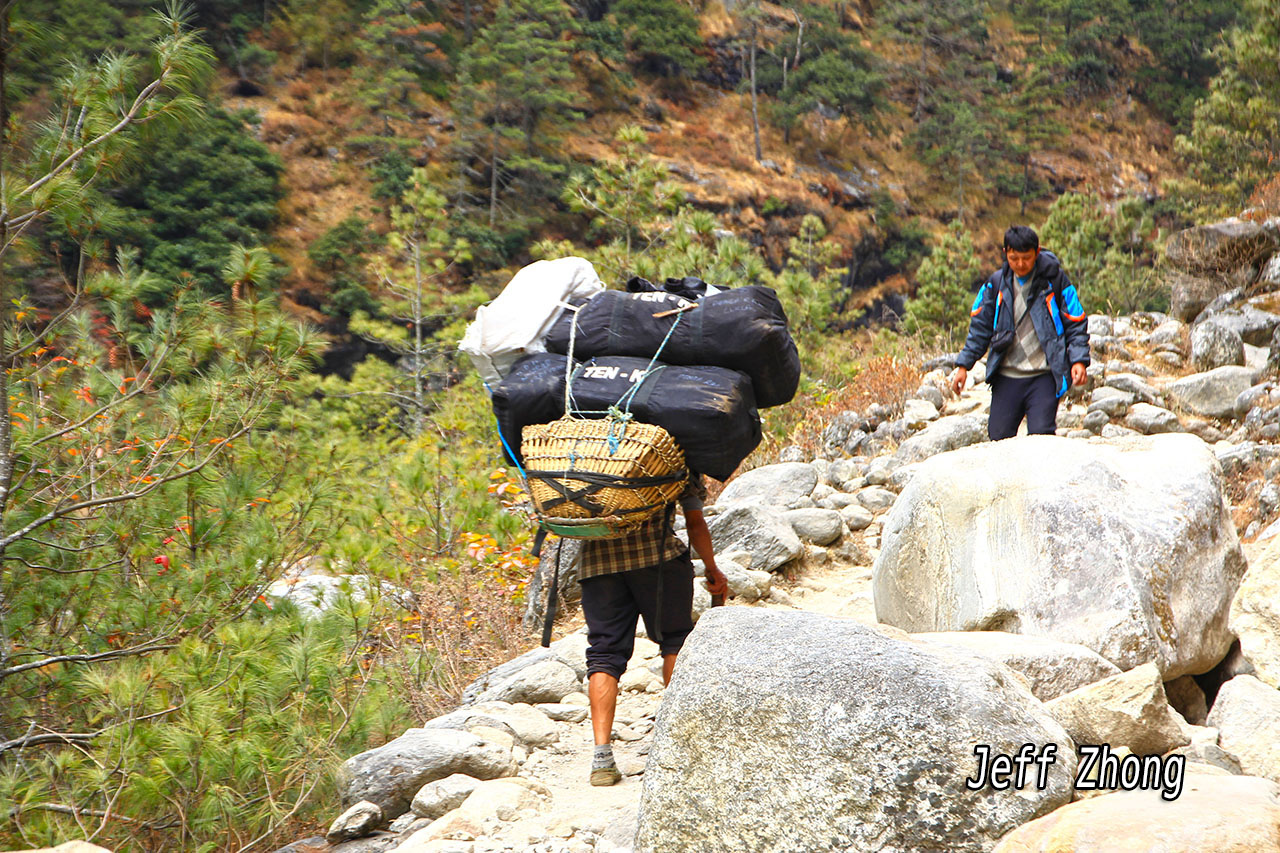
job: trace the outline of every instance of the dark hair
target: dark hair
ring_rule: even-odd
[[[1031,227],[1024,225],[1013,225],[1005,232],[1003,248],[1018,251],[1028,251],[1040,249],[1038,235]]]

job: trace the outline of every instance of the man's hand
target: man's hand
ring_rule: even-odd
[[[963,389],[967,380],[967,369],[958,365],[954,370],[949,378],[950,387],[954,394],[959,395]]]
[[[705,573],[705,578],[708,590],[713,597],[716,596],[724,597],[730,594],[728,582],[726,577],[714,564],[704,563]]]
[[[1087,371],[1086,366],[1082,363],[1077,362],[1072,364],[1070,372],[1072,385],[1077,386],[1083,385],[1087,379]]]

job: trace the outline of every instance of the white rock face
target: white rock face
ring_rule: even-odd
[[[1232,641],[1226,618],[1245,566],[1223,492],[1219,465],[1201,440],[1188,434],[1173,434],[1094,443],[1047,436],[1028,436],[962,450],[923,462],[884,521],[880,553],[874,566],[873,589],[878,619],[909,631],[1001,630],[1048,637],[1089,647],[1124,670],[1153,660],[1166,680],[1210,669],[1223,658]]]
[[[706,614],[686,644],[659,713],[655,738],[644,777],[636,850],[753,853],[854,850],[974,852],[988,850],[1011,828],[1070,801],[1076,761],[1071,742],[1008,669],[952,646],[899,640],[854,622],[805,613],[726,607]],[[968,790],[962,781],[978,772],[974,744],[990,744],[996,752],[1012,753],[1025,743],[1054,744],[1058,760],[1047,769],[1045,790],[1037,790],[1034,773],[1022,788]]]
[[[1225,683],[1219,691],[1208,717],[1207,725],[1219,729],[1219,742],[1223,749],[1235,757],[1246,774],[1264,777],[1280,783],[1280,692],[1250,675],[1240,675]]]
[[[1280,688],[1280,537],[1275,537],[1260,555],[1251,560],[1248,570],[1232,605],[1229,625],[1240,639],[1242,653],[1254,667],[1258,678],[1273,688]]]
[[[1020,827],[1005,837],[995,849],[995,853],[1156,853],[1278,853],[1280,849],[1280,785],[1258,777],[1193,774],[1189,764],[1180,797],[1167,802],[1158,790],[1120,792],[1077,802]]]
[[[1087,647],[1045,638],[994,631],[964,631],[913,634],[916,639],[962,646],[972,652],[1000,663],[1020,673],[1027,679],[1032,693],[1043,702],[1119,673],[1120,669]]]

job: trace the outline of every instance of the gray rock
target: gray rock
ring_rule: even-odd
[[[1170,288],[1171,313],[1178,319],[1189,322],[1196,318],[1215,297],[1231,287],[1231,283],[1221,276],[1205,275],[1194,275],[1179,271],[1171,271],[1163,278]]]
[[[521,669],[509,678],[487,689],[477,697],[476,702],[497,701],[511,703],[540,703],[559,702],[563,697],[580,690],[580,681],[575,671],[560,659],[539,661]]]
[[[1260,310],[1253,306],[1247,304],[1212,315],[1212,323],[1234,330],[1241,338],[1243,343],[1258,346],[1268,346],[1274,331],[1280,324],[1280,315]]]
[[[892,506],[897,497],[893,492],[882,488],[870,487],[860,491],[857,495],[858,500],[861,505],[874,513],[885,510]]]
[[[423,724],[423,729],[468,730],[477,726],[487,726],[509,732],[516,741],[529,748],[546,746],[559,740],[559,732],[548,717],[527,704],[514,704],[497,701],[488,701],[463,707],[453,712],[430,720]]]
[[[1138,437],[1140,434],[1131,429],[1114,424],[1109,423],[1103,426],[1099,434],[1103,439],[1122,439]]]
[[[344,841],[369,835],[385,823],[382,809],[377,804],[367,801],[362,801],[353,805],[337,818],[333,822],[327,830],[325,838],[331,844],[338,844]]]
[[[884,485],[890,481],[894,472],[904,464],[898,458],[887,456],[874,458],[867,467],[865,479],[867,484],[876,485]]]
[[[540,631],[544,623],[547,595],[557,564],[559,568],[558,595],[559,613],[568,613],[580,598],[577,560],[583,540],[551,537],[544,545],[539,563],[525,591],[526,608],[522,620],[523,627],[530,633]],[[477,683],[469,686],[462,698],[463,702],[471,701],[488,686]],[[512,673],[506,672],[495,676],[492,672],[481,677],[481,683],[492,677],[506,678]]]
[[[1235,403],[1238,396],[1254,384],[1254,372],[1245,367],[1227,366],[1205,372],[1193,374],[1170,383],[1165,392],[1170,403],[1193,414],[1207,417],[1230,418],[1235,415]]]
[[[941,411],[946,402],[943,393],[938,388],[931,384],[926,384],[921,385],[915,394],[916,398],[927,401],[933,405],[937,411]]]
[[[1087,320],[1087,328],[1090,336],[1109,336],[1113,334],[1113,321],[1109,316],[1098,314],[1089,314]]]
[[[1144,403],[1137,403],[1131,408],[1126,416],[1125,423],[1127,427],[1144,435],[1185,431],[1175,414],[1166,409]]]
[[[903,419],[909,428],[914,430],[921,429],[928,423],[935,420],[939,417],[939,408],[929,401],[921,399],[906,400],[903,412]]]
[[[1227,325],[1211,319],[1194,327],[1191,337],[1192,363],[1196,371],[1207,371],[1219,367],[1231,365],[1243,365],[1245,361],[1244,343],[1239,333]]]
[[[1118,417],[1123,416],[1136,400],[1136,395],[1113,387],[1104,386],[1093,390],[1088,408],[1089,413],[1100,412],[1110,417]]]
[[[1094,434],[1098,434],[1105,425],[1109,423],[1109,415],[1103,411],[1090,411],[1085,417],[1082,422],[1082,426]]]
[[[782,449],[779,454],[779,462],[792,463],[808,462],[809,455],[803,448],[793,445]]]
[[[1236,399],[1234,406],[1234,417],[1243,419],[1250,410],[1266,401],[1275,383],[1270,382],[1264,382],[1252,386],[1239,394]]]
[[[803,554],[803,544],[781,511],[753,504],[738,504],[710,519],[708,526],[711,533],[713,545],[717,553],[730,550],[745,550],[751,554],[751,567],[771,572]]]
[[[537,647],[491,669],[467,686],[462,693],[461,703],[465,705],[479,701],[482,694],[510,681],[523,670],[532,666],[546,662],[557,662],[568,664],[557,652],[549,648]]]
[[[1156,347],[1171,344],[1181,345],[1185,326],[1180,320],[1172,319],[1157,326],[1154,330],[1143,337],[1142,342],[1149,347]]]
[[[987,441],[986,424],[982,419],[968,415],[955,415],[941,418],[903,442],[894,455],[895,459],[902,464],[909,464],[923,460],[935,455],[966,446]]]
[[[1119,372],[1108,375],[1105,382],[1106,386],[1132,394],[1137,401],[1154,404],[1158,401],[1159,393],[1138,374],[1130,372]]]
[[[740,475],[728,484],[717,500],[717,505],[724,507],[739,503],[762,503],[777,506],[785,506],[798,499],[809,496],[818,482],[818,472],[812,465],[805,463],[780,463],[750,470]]]
[[[412,593],[384,581],[379,581],[366,575],[351,574],[334,577],[317,573],[294,578],[278,580],[268,586],[266,595],[273,600],[292,602],[304,618],[311,619],[318,618],[332,609],[345,597],[356,603],[372,599],[392,602],[405,609],[413,609],[416,605],[416,600]]]
[[[438,818],[462,804],[471,793],[481,784],[481,780],[462,774],[454,774],[445,778],[424,785],[416,794],[411,805],[411,812],[418,817],[433,819]]]
[[[1076,744],[1109,744],[1114,748],[1125,747],[1138,755],[1162,754],[1191,742],[1177,715],[1168,704],[1159,672],[1154,663],[1148,663],[1075,690],[1046,703],[1046,708],[1063,726]]]
[[[401,736],[378,748],[361,753],[345,761],[339,770],[337,782],[344,806],[367,800],[379,806],[388,820],[409,810],[413,797],[424,784],[461,772],[485,780],[513,775],[517,768],[510,751],[489,743],[468,732],[453,730],[410,729]]]
[[[660,710],[640,805],[636,851],[721,851],[944,850],[961,853],[989,850],[1008,830],[1070,801],[1076,760],[1070,741],[1013,674],[997,664],[948,646],[900,641],[856,623],[807,613],[729,607],[706,615],[687,643]],[[1046,788],[1039,791],[1033,775],[1020,790],[969,790],[959,782],[975,773],[974,743],[989,744],[995,752],[1011,753],[1026,743],[1053,744],[1058,760],[1047,768]]]
[[[1262,266],[1259,277],[1259,283],[1266,286],[1270,289],[1280,289],[1280,254],[1275,254]]]
[[[1207,725],[1219,729],[1219,745],[1237,759],[1244,773],[1280,782],[1280,692],[1251,675],[1239,675],[1224,684],[1220,689],[1208,717]]]
[[[580,705],[557,703],[543,703],[533,706],[550,719],[557,722],[579,723],[587,719],[589,708]]]
[[[1266,366],[1266,371],[1269,376],[1274,377],[1280,376],[1280,326],[1273,333],[1269,348]]]
[[[1223,478],[1212,453],[1194,435],[1176,434],[1125,439],[1113,444],[1071,441],[1049,436],[1027,436],[958,451],[915,465],[915,475],[886,518],[872,582],[878,619],[909,631],[1002,630],[1084,644],[1123,669],[1155,660],[1167,679],[1212,668],[1226,653],[1232,639],[1226,624],[1229,606],[1245,566],[1223,491]]]
[[[840,513],[834,510],[813,508],[786,511],[783,516],[792,527],[797,536],[803,541],[819,545],[827,545],[839,538],[843,530],[843,521]]]
[[[972,652],[1005,665],[1025,676],[1032,694],[1044,702],[1119,673],[1119,668],[1086,647],[1045,638],[994,631],[962,631],[912,634],[913,638],[930,642],[941,642],[961,646]]]
[[[1219,222],[1186,229],[1171,236],[1166,245],[1167,261],[1186,271],[1223,272],[1260,261],[1275,251],[1277,239],[1275,233],[1254,222],[1233,217]]]
[[[842,518],[847,527],[852,531],[857,531],[865,529],[873,522],[874,518],[872,512],[859,504],[860,505],[850,505],[840,510]]]

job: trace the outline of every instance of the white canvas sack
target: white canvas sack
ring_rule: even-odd
[[[589,298],[605,288],[591,263],[578,256],[548,261],[538,261],[518,271],[499,296],[490,303],[480,307],[459,344],[459,349],[468,355],[486,383],[491,385],[501,380],[516,360],[525,354],[546,351],[543,339],[565,308],[565,301],[576,297]]]

